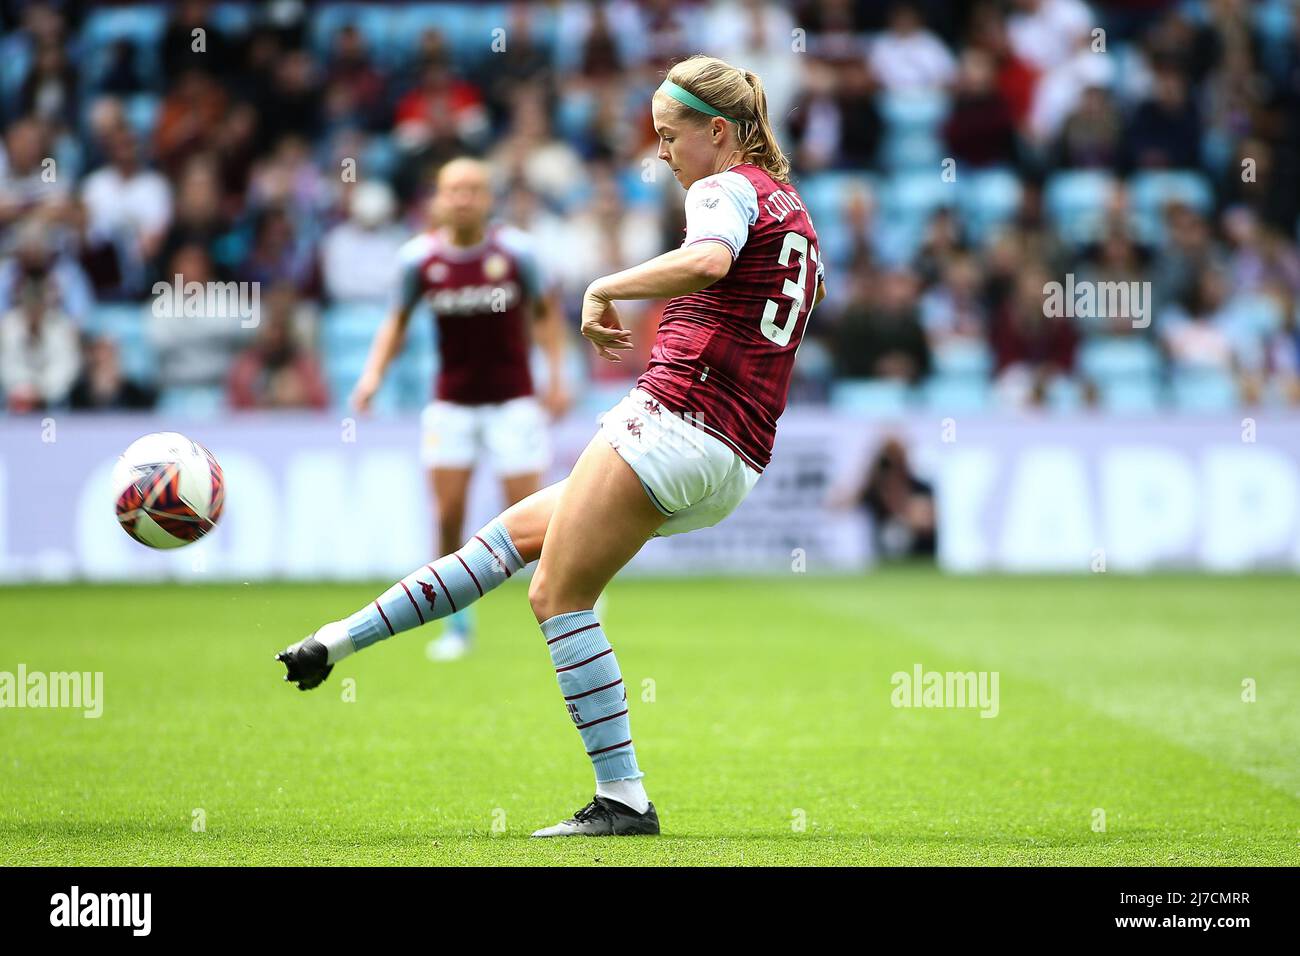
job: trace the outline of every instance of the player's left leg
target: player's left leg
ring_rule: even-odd
[[[630,561],[664,520],[664,514],[653,505],[638,476],[599,433],[581,455],[557,500],[528,596],[550,651],[561,692],[596,773],[596,797],[572,819],[536,832],[534,836],[551,836],[658,833],[658,819],[641,783],[630,731],[626,693],[617,660],[594,611],[595,602],[614,575]]]
[[[370,603],[341,620],[329,622],[275,657],[287,667],[286,679],[305,691],[321,685],[339,660],[394,635],[443,618],[477,600],[540,555],[545,534],[566,479],[542,489],[508,509],[477,532],[461,548],[413,571]]]

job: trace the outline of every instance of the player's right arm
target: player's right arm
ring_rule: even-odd
[[[410,318],[423,292],[420,277],[419,260],[412,257],[403,262],[399,275],[399,284],[395,302],[389,315],[379,328],[373,341],[362,374],[354,388],[351,398],[351,407],[360,412],[368,411],[374,396],[382,384],[388,368],[402,350]]]
[[[388,367],[401,351],[412,309],[399,307],[394,309],[378,330],[372,344],[363,372],[352,393],[351,402],[354,409],[363,412],[368,411],[375,394],[381,386]]]

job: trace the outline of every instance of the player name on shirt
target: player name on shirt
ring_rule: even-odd
[[[735,258],[728,275],[698,292],[672,298],[663,311],[649,365],[637,384],[677,414],[691,414],[691,423],[727,443],[753,469],[761,471],[770,460],[777,420],[785,408],[794,361],[824,269],[810,217],[796,190],[749,162],[692,183],[685,200],[687,225],[684,246],[707,241],[724,245]]]

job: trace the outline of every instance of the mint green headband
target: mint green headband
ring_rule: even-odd
[[[729,117],[678,85],[666,79],[657,90],[668,95],[691,108],[704,113],[722,118],[739,126],[738,121]]]

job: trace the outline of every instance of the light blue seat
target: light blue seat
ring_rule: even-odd
[[[225,389],[221,386],[175,386],[163,389],[159,397],[157,412],[162,415],[185,419],[210,419],[218,417],[225,413],[228,407]]]
[[[903,170],[930,166],[938,176],[938,165],[943,153],[938,130],[949,112],[949,98],[940,91],[918,90],[903,92],[883,92],[877,98],[877,105],[885,127],[881,145],[880,162],[886,169]]]
[[[1044,191],[1044,202],[1048,216],[1058,230],[1068,241],[1076,244],[1089,242],[1100,237],[1105,215],[1105,207],[1117,181],[1110,173],[1093,170],[1068,170],[1053,174],[1047,181]]]
[[[358,29],[372,58],[381,65],[392,65],[397,52],[398,42],[394,40],[392,21],[395,14],[393,8],[362,3],[329,3],[315,10],[308,19],[308,33],[310,46],[320,62],[328,62],[336,34],[343,26],[352,25]],[[417,37],[408,37],[412,45]]]
[[[1096,386],[1100,405],[1104,410],[1121,414],[1144,414],[1153,412],[1162,407],[1160,377],[1162,360],[1159,350],[1146,338],[1137,336],[1127,337],[1102,336],[1088,340],[1080,348],[1078,362],[1082,374]]]
[[[156,124],[160,103],[159,97],[150,93],[138,93],[127,97],[124,104],[124,110],[127,121],[132,128],[136,135],[146,140],[152,136]]]
[[[1096,380],[1124,377],[1152,377],[1158,375],[1161,359],[1158,349],[1146,339],[1135,337],[1100,337],[1086,341],[1080,349],[1079,358],[1080,369],[1090,378]]]
[[[1046,396],[1046,405],[1052,412],[1060,414],[1080,412],[1086,406],[1083,388],[1077,379],[1070,377],[1059,375],[1051,379],[1047,387]]]
[[[840,215],[851,190],[864,190],[872,197],[879,197],[879,179],[867,173],[827,171],[804,177],[795,184],[797,192],[807,206],[816,228],[820,228],[824,221]]]
[[[160,75],[158,55],[162,37],[166,28],[168,12],[164,6],[135,5],[94,10],[88,15],[78,36],[74,56],[84,81],[91,88],[97,86],[107,70],[112,45],[119,40],[128,40],[135,48],[135,61],[141,80],[151,85]]]
[[[31,64],[32,51],[30,39],[26,34],[15,32],[10,34],[0,37],[0,106],[16,110],[16,101]]]
[[[910,387],[904,383],[895,381],[867,379],[846,379],[832,383],[830,390],[830,407],[835,411],[871,418],[895,416],[906,412],[910,402]]]
[[[890,265],[901,265],[912,257],[922,240],[928,223],[936,211],[944,207],[956,207],[958,183],[941,181],[937,171],[917,172],[896,172],[882,187],[880,193],[883,229],[876,249],[883,262]]]
[[[923,228],[937,210],[943,207],[954,207],[957,202],[957,182],[942,182],[937,172],[901,172],[893,175],[885,186],[882,197],[882,204],[886,218],[892,222],[918,224]]]
[[[389,51],[393,58],[400,60],[414,52],[420,37],[427,30],[434,29],[442,33],[453,60],[462,67],[475,67],[491,56],[508,56],[510,51],[509,18],[508,6],[503,3],[415,3],[396,6],[389,21]],[[493,52],[494,32],[498,29],[506,31],[501,37],[507,45],[504,52]]]
[[[990,400],[990,387],[987,379],[969,375],[936,375],[923,384],[922,391],[926,407],[935,414],[944,415],[982,411],[988,407]]]
[[[211,10],[212,21],[219,30],[226,34],[240,34],[248,32],[252,25],[252,11],[247,3],[223,2],[214,5]]]
[[[367,140],[363,155],[363,163],[367,178],[381,180],[390,180],[398,164],[398,151],[392,137],[386,133],[372,134]]]
[[[1231,411],[1238,406],[1239,395],[1237,386],[1230,373],[1217,369],[1185,369],[1175,369],[1171,381],[1171,393],[1174,407],[1180,412],[1211,413]]]
[[[937,177],[942,170],[943,144],[937,135],[926,131],[887,133],[882,140],[877,158],[881,166],[888,170],[909,170],[924,168],[933,170],[933,175]]]
[[[905,91],[885,91],[876,96],[876,104],[887,131],[892,132],[936,131],[946,118],[950,108],[950,98],[940,90],[909,90]]]
[[[127,377],[143,382],[151,382],[156,379],[158,362],[156,349],[148,335],[149,314],[146,306],[138,304],[103,304],[95,307],[90,314],[86,330],[95,336],[108,338],[116,343],[123,372]]]
[[[976,340],[956,340],[948,342],[934,351],[934,362],[936,374],[950,376],[963,375],[987,380],[991,374],[993,359],[991,350],[986,343]]]
[[[102,7],[91,11],[84,21],[79,38],[93,48],[107,46],[120,39],[128,39],[140,47],[155,46],[159,44],[166,28],[168,14],[165,5],[129,5],[118,7]]]
[[[1128,183],[1132,205],[1133,224],[1138,237],[1142,242],[1155,243],[1162,241],[1164,230],[1164,212],[1166,205],[1172,202],[1180,202],[1206,215],[1213,209],[1213,190],[1207,178],[1200,172],[1193,170],[1148,170],[1133,174]]]
[[[958,174],[957,192],[958,206],[963,222],[974,242],[983,242],[994,230],[1008,221],[1016,214],[1022,200],[1022,188],[1020,180],[1011,170],[996,168]]]
[[[1106,411],[1115,414],[1149,414],[1161,410],[1161,400],[1159,382],[1155,377],[1122,377],[1097,382],[1100,407]]]

